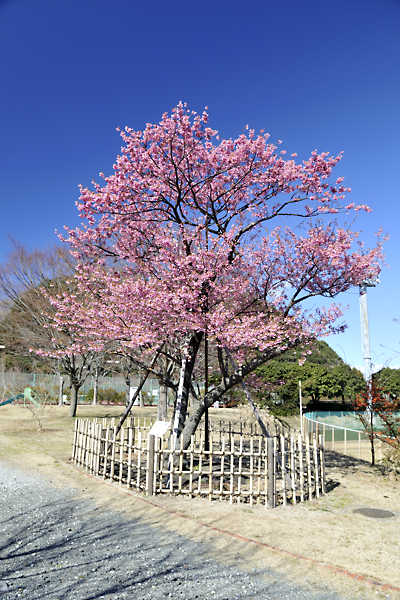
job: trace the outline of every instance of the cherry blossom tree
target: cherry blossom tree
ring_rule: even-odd
[[[176,356],[186,355],[180,426],[186,445],[207,408],[261,365],[290,349],[342,328],[335,323],[342,313],[340,306],[332,303],[326,308],[313,307],[310,299],[319,296],[331,299],[367,278],[377,276],[382,262],[381,240],[371,249],[364,249],[357,233],[339,222],[339,213],[370,209],[346,203],[343,178],[332,180],[331,174],[341,157],[315,151],[304,162],[296,162],[296,154],[287,159],[264,131],[257,135],[251,130],[235,139],[219,139],[218,132],[208,127],[208,112],[198,115],[180,104],[170,114],[164,113],[160,124],[147,124],[143,132],[126,128],[120,133],[125,144],[110,176],[103,175],[104,185],[94,183],[94,189],[82,188],[78,206],[83,223],[82,227],[68,231],[67,240],[78,263],[77,286],[86,300],[83,305],[71,294],[57,303],[57,325],[74,322],[81,336],[72,349],[78,353],[87,348],[88,338],[97,346],[112,342],[122,349],[133,348],[150,356],[165,340],[176,348]],[[204,337],[218,350],[221,377],[204,395],[194,391],[193,378],[201,378],[196,368]],[[238,367],[234,369],[224,357],[225,348],[232,354]],[[189,393],[195,398],[190,418],[186,418]]]

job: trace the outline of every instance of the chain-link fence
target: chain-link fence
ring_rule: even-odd
[[[0,374],[0,395],[4,396],[15,395],[22,393],[25,387],[31,387],[37,389],[45,389],[53,398],[58,398],[60,383],[60,376],[53,374],[19,373],[18,372],[4,372]],[[98,377],[97,384],[98,390],[111,390],[125,393],[126,389],[126,382],[124,377],[120,376]],[[159,386],[158,380],[152,378],[148,378],[145,383],[142,390],[145,395],[146,400],[145,404],[158,404]],[[79,390],[79,402],[85,402],[85,396],[94,386],[94,377],[89,376]],[[131,389],[135,390],[139,384],[139,378],[131,375],[130,382]],[[68,395],[68,377],[64,376],[64,394]]]
[[[310,433],[321,434],[323,435],[325,447],[343,454],[369,461],[371,460],[371,448],[368,436],[360,419],[355,411],[314,411],[305,413],[303,423],[303,428],[304,434]],[[381,442],[377,439],[377,460],[382,460],[383,455]],[[374,424],[377,429],[379,429],[380,424],[376,418]]]

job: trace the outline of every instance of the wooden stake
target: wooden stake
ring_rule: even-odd
[[[155,436],[149,434],[148,441],[148,446],[147,469],[147,478],[146,485],[147,495],[153,496],[154,482],[154,460],[155,440]]]
[[[326,494],[325,481],[325,476],[324,455],[324,440],[323,436],[320,436],[319,443],[320,463],[321,485],[321,491],[324,496]]]
[[[132,465],[132,450],[133,442],[134,430],[131,426],[128,430],[128,463],[127,480],[127,484],[126,482],[127,487],[131,487]],[[131,424],[132,426],[132,421]]]
[[[285,438],[282,434],[280,437],[281,447],[281,466],[282,474],[283,496],[283,506],[286,507],[287,503],[286,481],[286,463],[285,442]]]
[[[319,476],[318,460],[317,441],[317,435],[314,435],[313,440],[313,444],[314,466],[314,474],[315,490],[316,496],[318,499],[320,495]]]
[[[291,436],[290,441],[290,466],[291,474],[290,474],[292,482],[292,499],[294,506],[296,503],[296,480],[295,457],[295,444],[293,436]]]
[[[274,480],[274,475],[275,471],[274,464],[274,440],[271,438],[267,438],[267,475],[268,489],[267,494],[268,508],[275,508]]]
[[[306,451],[307,473],[308,495],[308,500],[312,500],[312,488],[311,467],[310,446],[310,439],[309,435],[307,435],[306,440]]]
[[[300,501],[304,503],[304,470],[303,449],[303,439],[301,435],[299,435],[298,440],[299,459],[300,469]]]

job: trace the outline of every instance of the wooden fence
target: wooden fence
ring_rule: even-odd
[[[325,493],[324,451],[322,436],[309,435],[304,438],[297,434],[288,436],[280,435],[267,439],[256,433],[241,433],[237,427],[232,427],[227,431],[214,431],[210,433],[209,450],[205,449],[204,432],[200,430],[191,439],[190,445],[186,450],[180,445],[173,451],[170,446],[168,434],[164,439],[149,434],[152,422],[131,417],[115,439],[116,425],[111,423],[77,419],[75,425],[72,460],[79,466],[98,476],[153,494],[183,494],[237,502],[264,504],[271,507],[281,504],[304,502]]]

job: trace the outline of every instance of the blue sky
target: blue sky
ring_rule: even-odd
[[[55,229],[77,225],[78,184],[89,185],[101,170],[109,174],[121,145],[116,126],[142,129],[146,122],[155,122],[181,100],[198,112],[208,105],[212,125],[224,137],[237,137],[247,124],[259,131],[262,127],[271,134],[271,141],[283,140],[282,148],[306,158],[312,150],[346,153],[336,171],[353,190],[348,201],[370,204],[373,214],[359,216],[356,225],[367,245],[373,244],[373,232],[381,227],[392,236],[386,246],[388,269],[383,270],[380,286],[368,292],[372,355],[375,363],[400,364],[400,327],[391,320],[399,316],[400,245],[398,240],[400,139],[400,0],[270,1],[215,0],[211,1],[155,0],[0,0],[0,126],[0,197],[2,213],[0,260],[4,259],[9,247],[8,234],[30,245],[44,246],[55,241]],[[346,333],[327,340],[353,366],[363,364],[357,288],[342,296],[342,303],[351,307],[345,316],[349,326]]]

